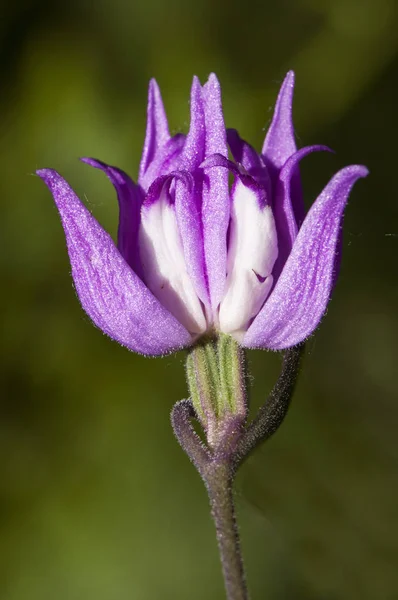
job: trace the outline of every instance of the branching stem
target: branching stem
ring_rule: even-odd
[[[227,600],[249,600],[235,511],[233,492],[233,481],[238,468],[251,452],[277,430],[286,416],[298,376],[303,344],[286,350],[280,375],[268,398],[251,423],[246,424],[248,407],[245,385],[244,355],[238,345],[225,337],[217,347],[211,340],[203,343],[191,351],[188,358],[187,375],[192,399],[175,403],[171,415],[172,426],[177,439],[203,479],[208,492],[213,517],[224,578]],[[200,422],[206,435],[207,445],[203,443],[191,424],[193,417]]]

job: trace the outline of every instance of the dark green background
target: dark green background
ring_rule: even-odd
[[[306,199],[310,204],[334,172],[349,163],[366,163],[372,174],[356,186],[346,214],[343,267],[338,287],[321,328],[308,344],[302,376],[288,419],[276,436],[243,467],[237,485],[240,524],[253,600],[393,600],[398,598],[398,521],[397,284],[398,233],[397,202],[398,6],[395,0],[317,0],[242,2],[237,0],[53,1],[16,0],[1,7],[0,38],[1,211],[0,215],[1,309],[2,323],[0,445],[0,599],[11,600],[222,600],[223,588],[204,486],[173,438],[168,418],[172,404],[186,395],[182,355],[148,360],[125,351],[93,328],[80,308],[72,288],[63,234],[52,199],[42,182],[32,175],[37,168],[55,167],[66,177],[104,225],[114,233],[118,224],[114,190],[103,175],[76,161],[78,156],[96,156],[136,176],[144,133],[147,82],[154,75],[162,88],[173,132],[187,130],[189,86],[194,72],[203,80],[214,70],[222,82],[226,122],[260,149],[280,82],[289,68],[296,70],[295,125],[300,146],[321,142],[335,149],[337,154],[313,156],[302,161]],[[252,393],[255,406],[264,400],[277,375],[280,356],[259,351],[249,354],[253,377]]]

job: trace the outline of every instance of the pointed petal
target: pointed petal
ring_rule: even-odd
[[[233,200],[232,205],[228,252],[226,292],[220,304],[219,319],[220,330],[225,333],[229,333],[240,340],[251,319],[257,315],[270,291],[273,280],[271,273],[278,253],[276,230],[271,207],[265,204],[262,197],[265,192],[255,183],[253,187],[246,185],[238,178],[234,185],[232,193]]]
[[[192,339],[188,332],[152,294],[140,279],[127,264],[109,236],[78,198],[63,178],[54,170],[44,169],[37,172],[51,191],[60,214],[65,233],[75,287],[82,306],[92,321],[106,334],[131,350],[148,355],[160,355],[190,345]]]
[[[272,121],[267,133],[262,150],[262,154],[265,159],[267,164],[271,164],[276,169],[280,169],[289,157],[296,151],[296,147],[292,117],[292,107],[295,77],[293,71],[289,71],[281,87],[276,104]]]
[[[268,171],[260,156],[252,146],[240,137],[236,129],[227,129],[227,141],[234,159],[236,162],[241,164],[249,175],[254,178],[257,182],[265,188],[267,196],[269,197],[270,191],[270,180]]]
[[[209,296],[207,286],[204,257],[202,223],[200,218],[201,210],[203,181],[197,169],[203,160],[205,149],[205,118],[201,85],[197,77],[194,77],[191,90],[191,97],[190,110],[191,114],[190,129],[186,137],[185,144],[180,156],[179,168],[195,173],[193,183],[189,188],[184,180],[180,178],[176,179],[175,186],[175,209],[178,226],[181,237],[187,271],[194,285],[197,294],[205,305],[209,306]]]
[[[168,142],[170,138],[167,119],[159,87],[156,81],[152,79],[149,84],[147,114],[147,126],[143,152],[139,172],[139,180],[143,177],[151,162],[153,161],[158,150]]]
[[[299,232],[289,257],[278,281],[272,293],[246,333],[242,345],[251,348],[266,348],[278,350],[290,347],[299,343],[309,336],[318,325],[326,309],[330,296],[334,279],[335,254],[338,241],[343,211],[350,192],[357,179],[366,176],[368,172],[365,167],[354,165],[345,168],[334,176],[311,208]]]
[[[194,77],[191,89],[190,112],[191,116],[190,123],[190,128],[185,140],[185,144],[180,157],[180,166],[179,168],[192,171],[200,165],[204,158],[206,137],[205,122],[205,117],[202,93],[202,88],[198,78]]]
[[[139,257],[138,244],[138,232],[141,218],[140,213],[143,200],[143,193],[140,187],[134,183],[126,173],[116,167],[110,166],[96,159],[90,158],[81,158],[82,162],[99,169],[105,173],[113,185],[117,194],[119,209],[118,241],[117,246],[123,257],[133,270],[142,278],[142,271]]]
[[[207,170],[204,184],[202,213],[205,257],[210,297],[212,308],[216,310],[224,294],[226,275],[227,249],[227,234],[230,212],[230,204],[228,182],[228,173],[226,169],[217,167]],[[206,148],[205,157],[217,153],[227,158],[228,152],[223,114],[222,109],[220,85],[215,75],[211,74],[207,82],[203,87],[206,129]]]
[[[178,228],[175,207],[171,202],[169,191],[172,177],[167,177],[156,180],[150,189],[143,205],[141,225],[139,235],[141,255],[145,279],[148,287],[164,306],[194,335],[202,333],[206,330],[207,325],[203,310],[192,281],[188,273],[180,233]]]
[[[269,170],[271,181],[275,184],[279,171],[290,156],[294,154],[297,149],[295,141],[292,113],[293,96],[294,90],[295,76],[293,71],[289,71],[281,87],[276,104],[272,121],[267,133],[262,150],[263,159]],[[302,190],[300,176],[298,168],[291,179],[291,199],[293,210],[298,227],[300,227],[305,217],[305,209],[303,201]]]
[[[316,145],[303,148],[294,153],[287,161],[281,170],[276,181],[273,209],[278,235],[278,244],[279,254],[273,272],[274,280],[277,280],[289,255],[298,231],[295,215],[293,210],[291,185],[292,179],[298,171],[298,165],[302,158],[316,151],[331,151],[327,146]]]

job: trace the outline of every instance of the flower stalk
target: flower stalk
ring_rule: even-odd
[[[200,474],[208,492],[212,516],[215,526],[226,591],[228,600],[248,600],[248,593],[235,511],[233,488],[234,478],[239,467],[254,449],[273,434],[282,423],[287,413],[298,376],[304,344],[286,350],[280,375],[271,393],[252,421],[248,424],[248,401],[246,381],[246,362],[243,350],[231,337],[221,333],[217,339],[209,338],[200,342],[188,352],[186,370],[191,399],[176,403],[171,414],[172,426],[178,441]],[[204,430],[205,444],[201,440],[191,424],[193,419],[197,420]]]

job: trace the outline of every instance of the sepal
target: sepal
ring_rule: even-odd
[[[187,377],[191,400],[197,416],[205,432],[208,445],[215,453],[232,453],[241,434],[247,417],[247,406],[244,352],[233,338],[229,335],[221,334],[218,339],[209,338],[202,340],[189,350],[186,366]]]

